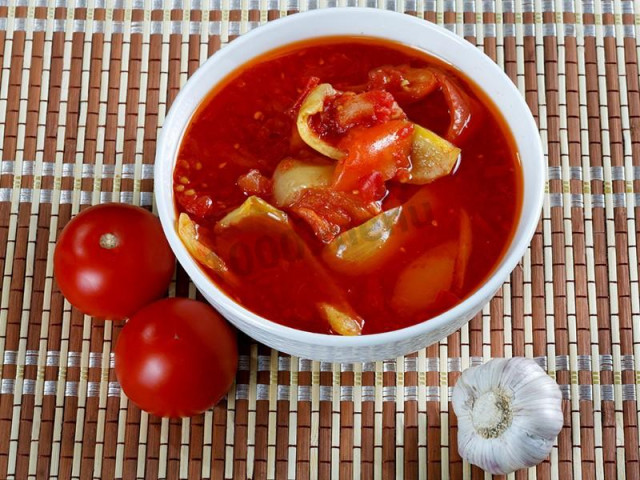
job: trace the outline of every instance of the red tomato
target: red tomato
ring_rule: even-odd
[[[82,211],[68,223],[60,235],[54,252],[54,274],[62,292],[72,305],[87,314],[101,318],[122,319],[128,317],[150,302],[163,296],[166,292],[174,272],[175,258],[163,233],[159,220],[144,208],[113,203],[94,206]]]
[[[226,393],[232,385],[237,367],[238,356],[235,332],[212,307],[204,303],[184,298],[169,298],[152,303],[138,312],[129,320],[120,333],[115,348],[115,373],[125,394],[142,409],[155,415],[171,417],[191,416],[203,412],[217,403]]]

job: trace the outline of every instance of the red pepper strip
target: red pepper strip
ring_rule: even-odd
[[[358,127],[351,129],[341,141],[339,146],[341,150],[348,152],[344,157],[340,159],[336,167],[333,186],[335,190],[344,191],[351,191],[357,189],[361,180],[375,171],[380,173],[383,181],[393,178],[401,171],[410,167],[409,158],[412,142],[413,124],[405,120],[392,120],[385,123],[368,128]]]
[[[470,127],[473,115],[473,102],[471,98],[444,74],[439,74],[439,80],[442,87],[442,91],[449,107],[451,123],[445,135],[447,140],[459,146],[471,131]]]

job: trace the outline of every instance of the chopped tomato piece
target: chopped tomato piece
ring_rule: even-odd
[[[263,175],[256,169],[251,169],[249,172],[239,177],[237,183],[239,187],[243,190],[243,192],[249,196],[253,195],[264,196],[270,195],[272,190],[272,180]]]
[[[369,127],[387,122],[391,120],[405,119],[406,115],[398,105],[391,94],[383,90],[372,90],[362,93],[344,92],[329,98],[325,102],[323,111],[311,119],[314,130],[321,136],[332,138],[339,137],[355,127]]]
[[[338,161],[334,177],[334,188],[343,191],[350,191],[357,190],[361,180],[375,171],[379,172],[384,181],[407,174],[411,165],[409,158],[412,146],[413,124],[405,120],[395,120],[368,128],[357,127],[351,130],[340,143],[340,147],[348,154]]]
[[[386,122],[390,120],[407,118],[406,116],[397,104],[391,94],[383,90],[373,90],[367,92],[356,94],[348,92],[335,98],[335,100],[329,104],[328,113],[335,123],[335,128],[338,133],[343,133],[352,128],[358,126],[370,126]]]
[[[318,238],[325,243],[329,242],[342,232],[367,220],[378,213],[376,207],[366,204],[357,196],[344,192],[339,192],[331,190],[311,188],[303,191],[299,198],[291,207],[291,211],[308,223]]]
[[[368,85],[369,89],[383,89],[391,93],[396,100],[401,103],[411,103],[419,100],[425,97],[434,91],[438,86],[438,80],[436,75],[432,69],[428,68],[414,68],[407,65],[401,65],[399,66],[383,66],[370,71],[369,74]]]
[[[213,199],[208,195],[199,193],[192,189],[188,189],[180,192],[176,192],[176,198],[178,202],[185,210],[187,212],[199,218],[205,218],[212,214],[216,210]]]

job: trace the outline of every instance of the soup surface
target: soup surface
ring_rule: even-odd
[[[188,250],[218,286],[250,311],[286,326],[313,332],[351,335],[383,332],[410,326],[436,316],[456,304],[476,290],[497,266],[512,238],[521,208],[522,190],[521,168],[509,129],[486,96],[459,72],[422,52],[390,42],[343,37],[295,44],[269,53],[239,68],[211,92],[198,108],[184,134],[173,176],[179,234]]]

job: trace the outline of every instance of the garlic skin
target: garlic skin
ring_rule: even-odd
[[[562,400],[560,388],[534,360],[522,357],[508,358],[493,359],[485,364],[470,368],[464,371],[453,389],[452,404],[458,419],[458,449],[461,456],[468,461],[493,474],[507,474],[519,469],[537,465],[548,456],[564,423],[561,405]]]

